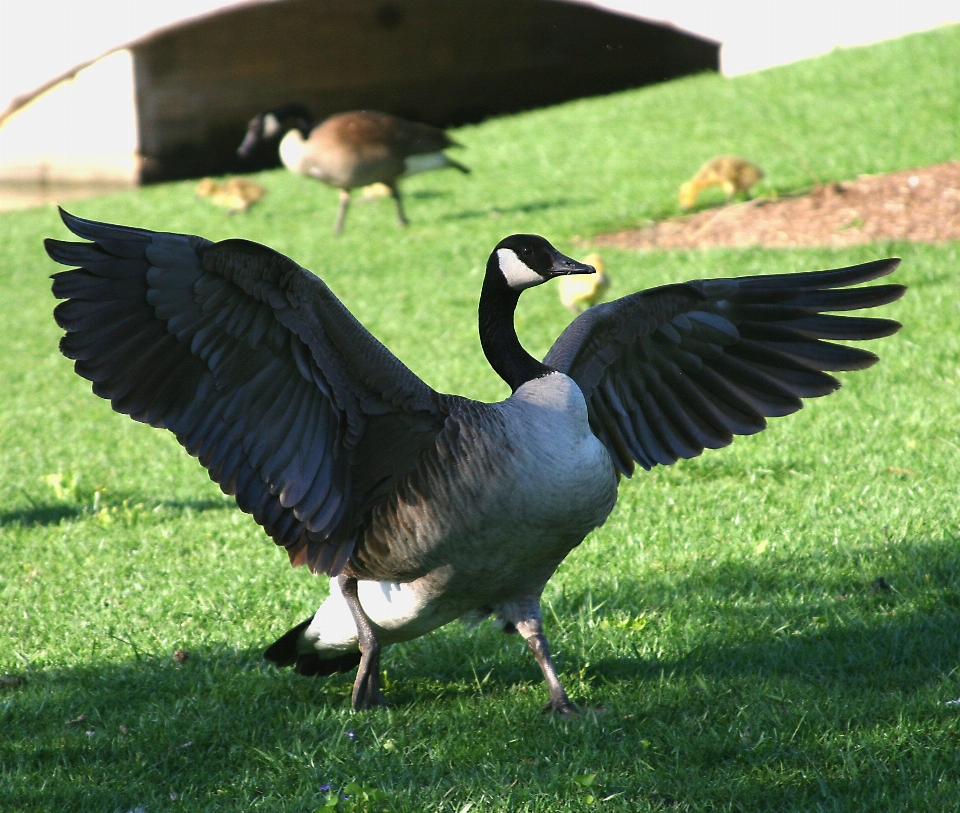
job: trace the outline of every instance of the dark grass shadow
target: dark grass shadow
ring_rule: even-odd
[[[452,196],[451,191],[427,190],[415,190],[411,192],[403,191],[403,197],[415,200],[428,200],[444,198],[448,198]]]
[[[760,560],[728,561],[721,568],[694,562],[686,578],[653,574],[641,585],[620,577],[617,596],[595,589],[561,595],[552,608],[564,628],[559,630],[553,617],[545,622],[559,668],[567,674],[580,674],[587,683],[600,686],[661,680],[663,674],[707,676],[718,682],[761,675],[789,681],[814,682],[840,692],[914,690],[941,682],[956,666],[956,652],[960,650],[960,538],[936,543],[901,542],[912,554],[897,570],[872,573],[861,581],[840,575],[799,588],[796,577]],[[453,625],[431,637],[404,644],[384,656],[385,666],[393,659],[401,671],[472,690],[479,676],[486,685],[508,688],[526,680],[538,686],[541,673],[516,636],[506,636],[486,624],[476,631]],[[591,657],[587,662],[577,652],[592,647],[574,644],[576,637],[589,637],[589,631],[575,628],[587,618],[586,605],[606,605],[592,622],[621,611],[643,614],[690,603],[690,597],[707,597],[724,607],[724,626],[677,657],[651,657],[642,645],[657,633],[653,629],[618,635],[617,649],[633,649],[634,657]],[[405,693],[405,701],[418,702],[416,696]],[[564,636],[574,645],[561,645]]]
[[[769,461],[768,465],[762,466],[754,464],[746,465],[735,461],[699,458],[693,464],[680,471],[671,472],[676,479],[681,480],[716,482],[724,478],[729,478],[746,481],[752,476],[758,479],[764,477],[780,483],[798,475],[808,475],[812,467],[808,460]]]
[[[525,204],[503,207],[494,206],[484,209],[467,210],[442,216],[437,220],[444,221],[456,221],[483,218],[493,218],[513,214],[531,214],[572,205],[583,205],[590,202],[590,199],[578,199],[561,198],[552,200],[533,201]]]
[[[443,191],[431,189],[425,190],[416,190],[409,192],[402,189],[402,196],[404,200],[431,200],[451,197],[452,193],[448,191]],[[364,196],[360,191],[352,196],[352,203],[361,204],[372,204],[386,201],[390,206],[394,205],[388,195]]]
[[[66,519],[74,519],[86,513],[86,508],[78,505],[56,504],[43,504],[41,505],[33,505],[28,508],[12,510],[0,510],[0,527],[16,526],[29,527],[55,525]]]
[[[842,801],[896,791],[897,773],[876,771],[865,763],[861,781],[826,769],[836,751],[818,725],[849,738],[868,735],[875,728],[894,732],[918,712],[910,699],[946,685],[960,649],[960,547],[955,539],[931,544],[911,542],[909,565],[885,576],[898,592],[838,579],[814,587],[828,597],[842,592],[858,611],[847,621],[776,630],[760,621],[766,612],[732,600],[751,590],[757,601],[788,615],[796,588],[789,577],[773,585],[768,594],[757,587],[771,581],[762,560],[730,564],[723,572],[693,563],[686,579],[650,576],[642,586],[621,581],[621,608],[642,595],[642,608],[665,607],[706,593],[728,598],[727,624],[714,635],[669,658],[641,651],[640,643],[656,633],[646,628],[628,636],[636,641],[634,657],[610,653],[630,648],[576,644],[576,636],[589,637],[583,607],[606,600],[608,610],[619,597],[596,590],[562,594],[552,602],[563,629],[548,620],[548,636],[575,701],[607,712],[572,722],[541,716],[539,707],[547,697],[540,673],[518,636],[506,636],[491,626],[472,629],[454,625],[384,653],[385,690],[392,711],[350,714],[352,673],[317,679],[293,675],[263,662],[261,647],[238,649],[225,644],[192,648],[186,663],[175,662],[170,653],[140,653],[122,662],[94,662],[25,673],[19,686],[0,689],[0,762],[51,775],[70,764],[73,777],[100,776],[106,772],[110,779],[52,783],[45,792],[9,779],[7,803],[17,810],[168,809],[170,790],[191,788],[210,803],[217,791],[241,799],[250,783],[250,807],[263,786],[285,787],[290,775],[315,774],[317,786],[331,778],[346,782],[366,771],[379,788],[402,795],[411,784],[431,787],[438,765],[412,758],[394,762],[378,743],[389,738],[431,743],[446,726],[473,756],[507,777],[523,749],[524,765],[588,749],[591,769],[620,765],[620,776],[628,776],[641,750],[658,775],[656,794],[668,806],[679,799],[692,809],[726,809],[720,802],[746,793],[738,810],[844,809]],[[897,745],[897,757],[918,772],[931,749]],[[756,732],[780,714],[778,726],[798,739],[758,739]],[[698,806],[690,795],[702,792],[708,777],[716,808]],[[488,730],[522,743],[512,749],[491,746]],[[627,780],[606,780],[605,794],[632,788]],[[778,784],[762,780],[771,763],[784,772]],[[936,759],[960,767],[960,752],[950,750]],[[322,798],[296,797],[303,810],[321,806]],[[443,759],[445,774],[456,779],[461,768]],[[476,780],[464,764],[462,782]],[[922,791],[938,799],[935,782]]]
[[[264,769],[254,751],[268,752],[295,727],[293,720],[310,721],[320,743],[339,734],[339,716],[328,713],[318,725],[315,710],[341,708],[343,703],[328,694],[334,684],[305,681],[291,690],[291,684],[262,665],[259,652],[196,650],[185,663],[177,663],[169,656],[143,655],[124,663],[98,664],[28,673],[16,689],[0,691],[5,744],[0,744],[0,760],[5,766],[3,810],[114,811],[172,809],[170,792],[178,792],[196,806],[200,788],[216,808],[191,806],[187,809],[220,809],[217,789],[233,787],[237,777]],[[17,767],[27,776],[33,770],[65,772],[42,787],[15,780]],[[323,801],[318,796],[307,809],[317,809]],[[252,809],[253,800],[244,800],[239,809]],[[227,797],[232,791],[218,790]]]
[[[766,678],[785,679],[789,682],[814,682],[829,691],[887,692],[893,690],[916,691],[925,686],[939,683],[956,665],[956,652],[960,646],[960,611],[935,615],[919,612],[892,620],[856,625],[854,629],[828,627],[815,633],[789,633],[742,643],[721,643],[696,646],[679,658],[648,657],[639,653],[633,658],[602,658],[583,665],[588,681],[597,685],[633,681],[658,681],[665,673],[675,677],[706,676],[720,681],[762,675]]]
[[[52,503],[40,503],[32,502],[29,507],[10,510],[0,510],[0,528],[13,526],[28,527],[37,527],[57,525],[66,520],[71,520],[93,515],[91,504]],[[126,502],[142,505],[145,510],[163,509],[175,513],[193,511],[198,513],[235,508],[235,503],[231,500],[204,499],[188,500],[138,500],[129,496]],[[123,506],[124,500],[122,496],[111,495],[111,499],[102,504],[107,507]]]

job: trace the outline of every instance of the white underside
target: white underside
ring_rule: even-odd
[[[434,152],[409,156],[405,159],[403,177],[407,177],[419,173],[443,168],[449,165],[449,160],[443,152]]]
[[[295,172],[300,172],[300,169],[306,142],[301,133],[296,129],[292,129],[282,137],[279,147],[279,153],[281,161],[288,170]]]
[[[478,523],[451,521],[443,538],[427,542],[448,556],[428,576],[409,583],[358,581],[359,600],[383,645],[412,639],[484,607],[508,619],[501,609],[537,596],[563,557],[593,528],[603,523],[616,501],[616,478],[611,458],[589,428],[586,405],[577,385],[565,375],[557,373],[526,383],[505,401],[491,407],[503,413],[502,434],[486,461],[495,464],[496,474],[478,492],[476,482],[464,486],[464,496],[455,510],[459,517],[472,512],[483,519]],[[357,627],[335,580],[331,580],[331,595],[323,602],[306,632],[300,646],[333,656],[358,649]],[[487,445],[493,435],[477,431]]]
[[[447,616],[439,614],[431,606],[432,602],[412,585],[395,582],[358,581],[358,595],[361,605],[375,627],[380,642],[384,645],[421,636],[455,619],[456,615]],[[358,635],[354,621],[336,579],[330,579],[330,596],[321,605],[303,637],[318,651],[329,651],[332,655],[339,652],[356,651],[358,647]]]

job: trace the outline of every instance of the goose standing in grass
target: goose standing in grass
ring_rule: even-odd
[[[802,398],[827,395],[840,385],[827,371],[865,369],[878,360],[866,350],[825,342],[888,337],[900,327],[896,321],[820,313],[875,307],[898,299],[905,289],[898,285],[851,287],[891,273],[899,261],[883,260],[833,271],[693,281],[646,290],[590,309],[570,323],[541,363],[522,348],[513,324],[520,293],[555,277],[593,272],[593,268],[563,256],[539,235],[514,235],[501,240],[488,259],[479,302],[479,332],[485,358],[513,392],[505,401],[490,404],[436,392],[412,373],[358,322],[320,279],[270,248],[238,238],[215,243],[202,238],[98,223],[62,213],[68,229],[91,244],[46,240],[48,255],[73,269],[54,274],[57,323],[66,331],[60,349],[116,411],[171,432],[297,564],[331,576],[331,593],[314,616],[290,630],[266,650],[265,658],[309,676],[358,669],[352,700],[355,710],[380,705],[380,645],[417,638],[457,618],[497,617],[506,632],[519,632],[534,654],[549,687],[548,709],[566,714],[574,710],[556,674],[541,621],[540,592],[565,556],[606,519],[616,502],[618,477],[725,446],[737,435],[761,431],[767,418],[800,410]]]
[[[246,157],[261,141],[281,137],[279,151],[282,164],[292,172],[311,177],[340,190],[340,203],[334,230],[337,234],[342,231],[353,188],[379,183],[387,185],[395,202],[399,222],[403,227],[408,224],[403,208],[398,180],[421,172],[450,167],[469,174],[469,169],[446,155],[444,150],[458,145],[441,129],[374,111],[357,111],[341,113],[330,117],[314,128],[307,108],[298,104],[290,104],[276,110],[261,113],[252,119],[237,154]]]

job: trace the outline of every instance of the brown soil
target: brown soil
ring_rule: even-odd
[[[897,240],[939,242],[960,240],[960,160],[882,175],[864,175],[853,181],[828,184],[802,196],[777,199],[759,198],[744,203],[716,208],[661,222],[648,227],[599,236],[592,243],[630,249],[682,249],[763,245],[769,247],[840,246],[876,241]]]

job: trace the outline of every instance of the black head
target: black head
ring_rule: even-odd
[[[554,277],[572,274],[585,274],[596,273],[596,269],[592,266],[578,262],[560,253],[545,239],[539,235],[525,234],[514,234],[500,241],[494,250],[491,259],[510,288],[518,292],[542,283]]]
[[[299,129],[303,137],[307,138],[312,127],[309,111],[302,104],[292,103],[279,108],[259,114],[250,120],[246,134],[241,144],[237,150],[237,154],[243,158],[247,158],[262,141],[269,141],[282,135],[292,128]]]

